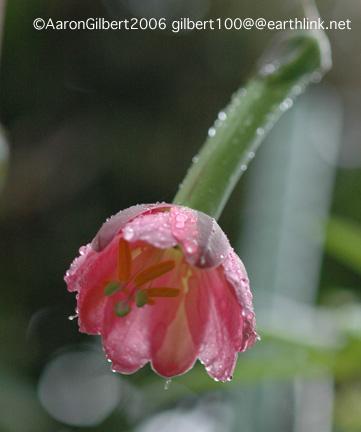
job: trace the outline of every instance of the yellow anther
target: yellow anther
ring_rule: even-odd
[[[118,277],[120,282],[124,282],[128,281],[131,275],[131,259],[132,261],[130,248],[128,242],[122,239],[119,241],[118,256]]]
[[[149,297],[175,297],[179,295],[180,291],[179,289],[173,288],[163,287],[160,287],[156,288],[150,288],[146,290],[146,294],[147,293]]]
[[[175,262],[172,260],[168,260],[159,263],[155,265],[151,266],[144,270],[139,273],[136,277],[134,281],[135,285],[138,287],[154,279],[159,277],[172,270],[175,266]]]

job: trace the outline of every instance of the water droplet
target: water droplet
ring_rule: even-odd
[[[133,238],[134,234],[134,232],[133,228],[129,227],[126,227],[124,231],[124,239],[128,241],[129,241]]]
[[[187,244],[185,248],[187,253],[190,253],[191,254],[195,252],[196,248],[196,247],[190,244]]]
[[[256,132],[258,136],[260,136],[264,135],[264,131],[265,132],[263,128],[259,127],[261,128],[257,128]]]
[[[208,131],[208,136],[210,137],[214,137],[216,134],[216,129],[213,127],[211,127]]]
[[[71,321],[78,318],[78,314],[74,314],[76,315],[72,315],[67,318]]]
[[[245,172],[247,169],[247,165],[246,164],[242,164],[240,168],[241,170],[241,171]]]
[[[281,111],[285,111],[290,108],[292,107],[293,103],[293,102],[291,98],[287,98],[281,103],[280,107]]]
[[[222,121],[226,120],[227,116],[227,115],[224,111],[220,111],[222,112],[219,112],[218,117],[219,120]]]
[[[255,157],[255,153],[253,152],[249,152],[248,157],[250,160],[254,158]]]
[[[199,159],[199,157],[198,156],[194,156],[192,159],[192,161],[194,164],[198,163]]]
[[[277,69],[275,64],[271,63],[267,63],[269,64],[264,65],[261,70],[261,74],[264,75],[268,75],[273,73]]]
[[[169,388],[172,381],[171,379],[167,379],[164,384],[164,389],[166,392]]]

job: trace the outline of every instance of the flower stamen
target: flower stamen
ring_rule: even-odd
[[[134,282],[137,287],[141,286],[165,274],[172,270],[175,266],[175,260],[168,260],[167,261],[163,261],[155,265],[149,267],[139,273],[135,278]]]
[[[174,288],[163,287],[160,287],[156,288],[150,288],[146,290],[147,293],[149,297],[176,297],[180,294],[180,289]]]
[[[120,282],[124,282],[128,281],[131,275],[132,260],[131,251],[128,242],[121,238],[119,242],[118,255],[118,278]]]

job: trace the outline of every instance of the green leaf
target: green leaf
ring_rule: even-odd
[[[216,218],[219,217],[233,189],[267,133],[282,114],[293,104],[293,100],[301,93],[310,82],[319,80],[331,64],[329,45],[324,35],[304,32],[279,37],[265,53],[255,75],[246,86],[235,93],[229,105],[220,113],[213,127],[209,129],[208,138],[200,152],[193,160],[193,164],[187,174],[174,200],[176,204],[185,205],[204,212]]]

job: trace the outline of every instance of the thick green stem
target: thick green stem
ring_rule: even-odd
[[[216,218],[220,215],[235,185],[253,157],[257,148],[268,132],[284,111],[292,106],[294,98],[301,93],[310,82],[319,80],[331,64],[329,46],[326,38],[323,34],[309,33],[299,33],[290,35],[284,35],[267,50],[255,75],[246,86],[235,93],[229,105],[219,113],[214,126],[209,129],[207,139],[199,154],[193,158],[193,163],[179,189],[173,203],[187,206],[204,212]]]

